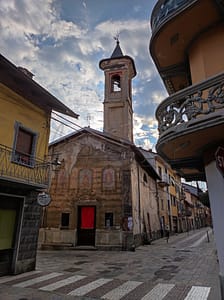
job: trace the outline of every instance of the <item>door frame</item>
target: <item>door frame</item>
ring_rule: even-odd
[[[80,237],[81,225],[81,214],[82,208],[86,207],[90,207],[94,208],[94,227],[95,228],[91,229],[94,235],[93,239],[93,243],[92,243],[87,246],[95,246],[96,234],[96,205],[92,204],[93,205],[89,205],[81,204],[77,206],[77,232],[76,245],[81,246],[82,246],[82,242],[80,245],[79,239],[80,241]],[[85,246],[84,244],[83,246]]]

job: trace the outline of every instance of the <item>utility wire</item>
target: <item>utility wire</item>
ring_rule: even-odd
[[[67,122],[75,126],[76,126],[80,129],[86,130],[86,131],[94,136],[100,137],[100,138],[105,140],[108,141],[108,139],[102,135],[101,135],[96,132],[91,131],[93,130],[88,129],[88,127],[82,127],[74,122],[54,112],[51,112],[62,119]],[[51,117],[51,119],[61,123],[62,124],[76,131],[77,131],[77,129],[66,123],[53,117]],[[113,140],[110,141],[115,144],[116,144],[125,148],[129,148],[129,145],[124,145],[124,142],[120,140],[121,141],[117,142]],[[103,132],[102,133],[103,135]]]
[[[62,121],[57,119],[53,117],[50,118],[53,120],[59,122],[64,125],[74,130],[78,130],[76,129],[68,124],[67,125],[64,121],[63,123]]]
[[[70,120],[62,116],[61,115],[54,112],[52,112],[53,114],[59,117],[65,121],[75,126],[76,126],[81,129],[85,129],[84,128],[74,122],[73,122]],[[62,124],[71,128],[73,129],[75,128],[73,128],[68,125],[64,123],[62,123]],[[61,121],[54,119],[52,116],[51,118],[53,119],[60,122]]]

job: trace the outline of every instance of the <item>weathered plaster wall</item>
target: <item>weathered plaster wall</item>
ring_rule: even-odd
[[[152,239],[156,238],[160,229],[160,225],[159,221],[157,200],[156,181],[148,175],[144,169],[142,169],[136,161],[133,161],[132,166],[132,187],[133,219],[133,234],[138,237],[137,240],[144,238]]]
[[[50,192],[52,201],[47,209],[47,213],[45,225],[47,233],[41,232],[40,239],[45,239],[45,243],[61,242],[65,241],[64,235],[65,229],[59,234],[61,223],[61,212],[70,213],[69,230],[72,230],[74,234],[67,235],[66,242],[76,245],[76,237],[78,206],[88,205],[92,205],[96,206],[96,246],[110,246],[123,247],[122,233],[124,229],[124,216],[129,216],[131,212],[130,183],[129,166],[129,150],[116,145],[110,144],[102,139],[86,134],[85,135],[60,143],[55,146],[51,146],[50,153],[56,155],[58,152],[58,157],[62,164],[52,175]],[[112,168],[114,171],[114,183],[108,188],[104,188],[102,175],[105,168]],[[80,186],[80,170],[91,170],[92,178],[90,186]],[[109,229],[105,227],[105,213],[113,213],[113,227]]]

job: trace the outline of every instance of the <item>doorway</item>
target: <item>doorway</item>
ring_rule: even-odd
[[[22,203],[21,198],[13,197],[9,195],[0,195],[0,276],[1,276],[13,273],[13,260],[15,253],[17,237],[18,227],[18,222]]]
[[[77,245],[80,246],[95,246],[95,240],[96,214],[96,207],[94,206],[79,206],[78,209],[78,216],[77,237]]]

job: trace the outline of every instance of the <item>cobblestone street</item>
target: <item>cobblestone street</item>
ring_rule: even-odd
[[[173,299],[182,300],[216,300],[220,300],[218,273],[218,266],[212,231],[207,228],[186,233],[170,236],[169,244],[165,239],[156,240],[150,245],[141,246],[133,252],[99,251],[88,250],[38,251],[38,257],[36,271],[14,276],[0,277],[0,300],[46,300],[78,299],[139,300],[169,300]]]

